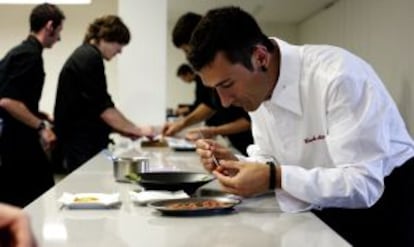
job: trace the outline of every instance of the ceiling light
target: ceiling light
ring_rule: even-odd
[[[0,0],[0,4],[39,4],[47,2],[47,3],[56,4],[91,4],[91,1],[93,0]]]

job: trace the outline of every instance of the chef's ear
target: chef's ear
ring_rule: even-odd
[[[262,45],[256,45],[254,50],[253,53],[253,58],[256,64],[262,72],[266,72],[267,71],[267,67],[269,62],[269,57],[270,59],[269,53],[266,47]]]
[[[54,35],[54,31],[53,22],[54,21],[50,20],[46,23],[45,28],[46,30],[48,35],[51,36],[53,36]]]

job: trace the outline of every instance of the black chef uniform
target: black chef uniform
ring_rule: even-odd
[[[50,163],[40,144],[40,137],[38,131],[21,122],[13,117],[5,109],[0,109],[0,117],[3,121],[2,134],[0,140],[0,154],[1,158],[0,173],[0,201],[10,203],[22,207],[28,204],[54,185],[53,175]],[[10,98],[21,102],[34,114],[40,116],[38,106],[42,91],[45,75],[42,56],[43,47],[35,37],[30,36],[19,45],[10,50],[0,63],[0,98]]]
[[[100,116],[107,108],[114,107],[114,103],[107,91],[107,84],[102,54],[95,46],[85,43],[76,49],[66,61],[60,73],[54,112],[55,128],[59,143],[63,151],[64,166],[70,171],[75,169],[98,153],[108,145],[111,128]]]

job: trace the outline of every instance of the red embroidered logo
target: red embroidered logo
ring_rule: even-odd
[[[325,139],[325,135],[317,135],[319,136],[314,136],[310,138],[305,138],[304,140],[305,144],[307,144],[318,140],[322,140]]]

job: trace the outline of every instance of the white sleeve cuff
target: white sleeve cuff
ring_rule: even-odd
[[[312,210],[312,205],[306,202],[300,200],[292,196],[288,193],[287,192],[280,189],[276,189],[276,199],[278,203],[280,208],[283,212],[295,213]]]

